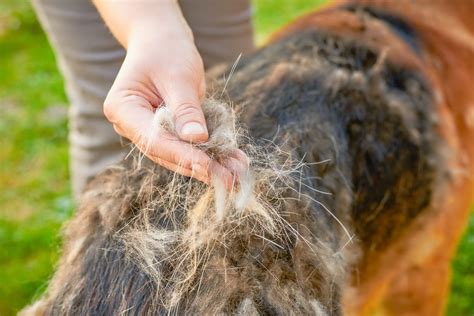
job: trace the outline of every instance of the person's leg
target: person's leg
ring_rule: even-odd
[[[121,159],[129,148],[122,146],[121,140],[103,114],[102,105],[107,93],[113,82],[125,55],[124,49],[120,46],[107,29],[94,6],[87,0],[32,0],[40,21],[55,51],[58,62],[66,83],[66,88],[70,104],[69,119],[70,162],[73,192],[77,199],[88,180],[109,165]]]
[[[120,160],[131,147],[121,145],[122,141],[103,114],[102,105],[107,93],[113,82],[123,60],[125,52],[108,30],[96,9],[89,0],[33,0],[34,7],[53,47],[66,82],[67,92],[71,104],[69,134],[72,183],[75,197],[78,198],[88,180],[111,164]],[[253,50],[253,32],[251,20],[251,8],[248,0],[181,0],[180,4],[186,19],[193,30],[197,46],[207,67],[223,62],[233,62],[241,52],[245,53]]]
[[[254,50],[254,44],[252,18],[252,8],[249,0],[180,0],[179,2],[183,13],[194,34],[196,44],[207,69],[219,63],[231,63],[235,61],[240,53],[246,54]]]

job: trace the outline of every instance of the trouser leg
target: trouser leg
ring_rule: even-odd
[[[96,9],[89,0],[32,0],[39,18],[55,51],[59,66],[66,83],[66,89],[70,104],[69,119],[70,162],[73,192],[76,198],[80,195],[86,183],[95,175],[111,164],[120,160],[130,150],[130,146],[124,146],[125,141],[118,136],[103,114],[102,105],[125,56],[125,52],[108,30]],[[185,17],[193,30],[197,46],[207,67],[223,62],[234,61],[239,54],[253,50],[253,33],[251,21],[251,8],[248,0],[182,0],[180,3]]]
[[[103,116],[102,105],[107,93],[111,86],[125,56],[125,52],[109,32],[94,6],[88,0],[32,0],[40,21],[55,51],[59,67],[65,79],[67,95],[70,103],[69,120],[70,164],[73,192],[75,197],[79,196],[88,180],[111,164],[121,159],[127,149],[122,144],[121,138],[117,135],[112,126]]]
[[[234,62],[240,53],[246,54],[254,50],[253,28],[252,21],[252,8],[249,0],[180,0],[180,6],[185,17],[193,32],[196,44],[204,62],[206,68],[225,62]]]

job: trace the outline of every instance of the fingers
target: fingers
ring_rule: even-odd
[[[220,178],[228,190],[232,189],[233,180],[233,176],[231,172],[217,162],[211,159],[208,155],[191,144],[184,141],[162,129],[158,126],[153,126],[153,119],[154,113],[151,106],[141,97],[133,95],[123,96],[119,102],[114,104],[107,103],[107,113],[113,112],[113,117],[114,127],[118,133],[128,138],[148,157],[155,162],[171,170],[183,175],[195,178],[205,183],[210,184],[212,176],[216,176]]]
[[[191,144],[206,141],[209,136],[201,106],[205,91],[204,71],[202,61],[193,43],[181,40],[177,40],[170,43],[178,47],[169,51],[183,51],[179,60],[168,52],[164,52],[162,48],[150,55],[150,49],[129,48],[127,56],[111,89],[104,104],[104,113],[113,124],[118,133],[129,139],[149,158],[159,164],[178,173],[195,178],[209,184],[211,179],[216,176],[220,178],[226,187],[230,190],[233,183],[234,173],[212,159],[208,155]],[[173,116],[176,133],[169,133],[160,127],[154,115],[154,109],[160,105],[163,100]]]
[[[224,167],[230,171],[233,175],[236,181],[241,179],[239,178],[246,176],[249,171],[249,159],[245,153],[239,149],[236,149],[230,153],[227,158],[223,163]]]
[[[192,59],[198,59],[187,64],[176,67],[167,74],[165,72],[158,81],[159,90],[167,106],[173,114],[176,131],[178,135],[181,139],[189,142],[198,143],[208,140],[208,132],[204,115],[201,108],[201,104],[205,93],[205,85],[203,65],[201,58],[197,55]]]
[[[173,114],[175,122],[176,131],[180,138],[185,141],[197,143],[206,141],[208,138],[208,133],[204,116],[200,104],[200,100],[196,94],[195,90],[186,83],[178,83],[173,86],[173,90],[165,98],[167,105]]]
[[[212,177],[219,177],[229,191],[232,187],[233,183],[233,174],[223,166],[216,161],[212,159],[204,152],[190,144],[162,130],[156,134],[157,141],[155,145],[151,146],[147,149],[142,149],[146,155],[156,162],[174,171],[187,176],[193,177],[210,185]]]

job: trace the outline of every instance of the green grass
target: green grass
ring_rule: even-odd
[[[43,290],[58,255],[58,232],[62,222],[70,216],[73,208],[70,195],[68,176],[67,127],[64,115],[52,120],[50,114],[51,110],[65,109],[66,99],[63,92],[63,83],[56,66],[53,54],[44,36],[28,3],[22,0],[2,0],[0,7],[0,201],[0,315],[11,315]]]
[[[48,278],[58,257],[59,243],[58,235],[61,224],[70,217],[74,208],[69,187],[67,139],[67,122],[63,113],[67,102],[63,90],[63,81],[57,70],[54,56],[27,0],[1,0],[0,5],[0,216],[0,315],[12,315],[44,290]],[[449,315],[474,315],[474,303],[471,297],[474,293],[474,219],[471,219],[469,230],[462,243],[454,265],[453,292],[450,298]],[[256,18],[255,22],[259,43],[270,32],[294,17],[325,1],[297,0],[286,1],[274,0],[256,0]]]
[[[448,309],[448,315],[459,315],[474,316],[474,215],[472,215],[470,219],[468,229],[459,247],[457,255],[452,265],[453,271],[452,292],[449,300]]]

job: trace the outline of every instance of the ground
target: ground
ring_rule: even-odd
[[[11,315],[40,295],[44,289],[57,259],[60,246],[59,232],[61,224],[71,216],[74,208],[69,187],[67,140],[67,103],[63,88],[63,82],[58,72],[53,54],[30,6],[26,0],[2,0],[0,4],[0,233],[0,315]],[[474,215],[454,263],[453,287],[447,315],[474,315],[474,302],[471,298],[474,294]],[[262,42],[266,35],[292,18],[324,2],[323,0],[255,0],[255,21],[258,41]]]

